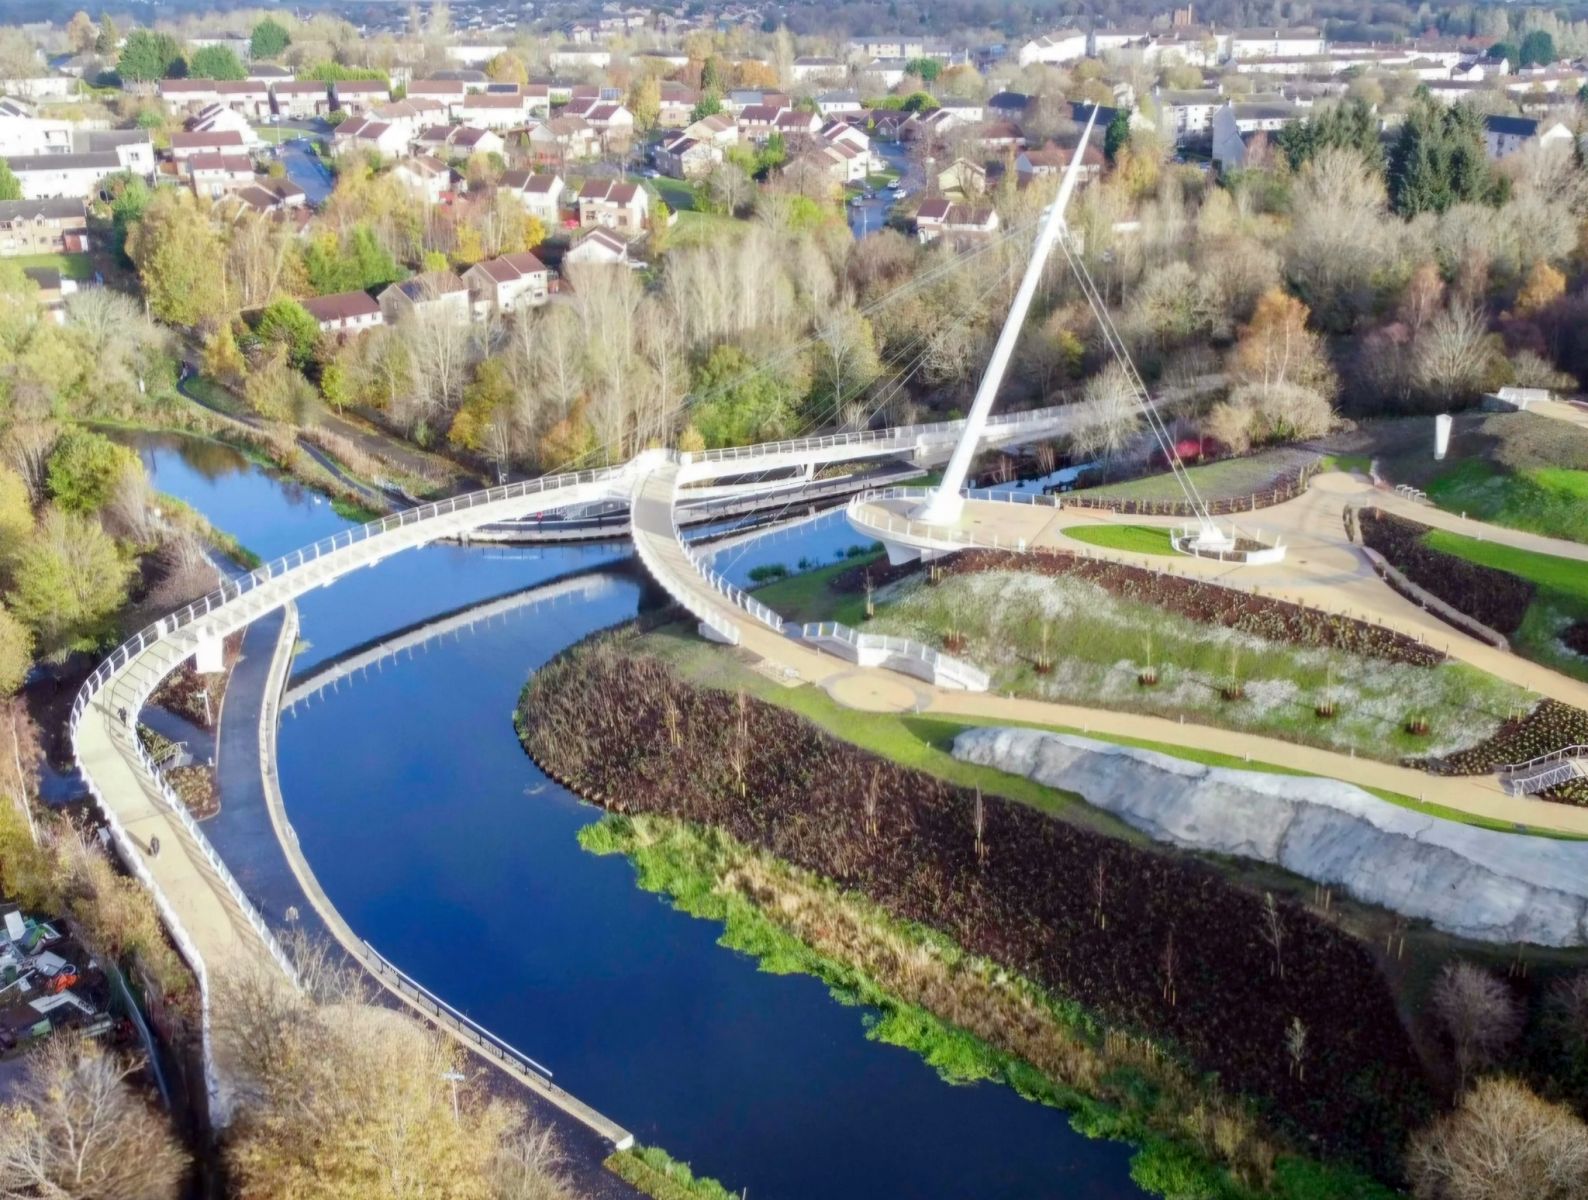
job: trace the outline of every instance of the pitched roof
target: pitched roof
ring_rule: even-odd
[[[529,275],[546,273],[547,268],[533,253],[526,251],[500,257],[475,264],[466,274],[477,270],[498,284],[511,282]]]
[[[317,321],[341,320],[378,314],[380,310],[379,304],[364,291],[352,291],[307,299],[301,302],[304,309]]]
[[[460,96],[464,95],[466,90],[464,81],[460,79],[429,78],[414,81],[408,85],[408,94],[412,95],[416,93]]]
[[[1487,131],[1500,135],[1515,136],[1527,138],[1537,133],[1540,122],[1537,118],[1495,115],[1485,115],[1484,122]]]
[[[99,152],[11,156],[7,161],[13,172],[85,169],[95,169],[110,173],[121,169],[120,159],[114,151]]]
[[[491,109],[518,110],[525,107],[525,97],[519,94],[473,93],[465,97],[461,106],[465,109]]]
[[[418,275],[392,285],[400,294],[412,301],[431,300],[447,294],[468,291],[467,286],[459,276],[450,270],[445,270]]]
[[[31,220],[41,218],[51,220],[86,220],[86,203],[80,198],[49,198],[47,199],[0,201],[0,221]]]
[[[190,156],[188,163],[191,172],[206,171],[223,171],[229,173],[247,173],[251,176],[253,172],[253,164],[247,155],[231,155],[215,153],[201,153]]]
[[[626,206],[633,201],[639,192],[638,185],[619,181],[598,179],[585,181],[578,195],[579,200],[603,201]]]
[[[171,148],[176,149],[196,148],[217,146],[224,147],[230,146],[240,148],[245,146],[240,132],[228,130],[207,132],[177,132],[171,134]]]
[[[550,194],[560,179],[558,175],[537,173],[529,170],[508,170],[502,177],[498,186],[505,189],[524,192],[530,194]]]

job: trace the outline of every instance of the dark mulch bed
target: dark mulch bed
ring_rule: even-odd
[[[1432,1111],[1430,1090],[1385,981],[1367,947],[1290,900],[1278,900],[1283,970],[1266,936],[1265,899],[1193,860],[1132,846],[996,798],[986,799],[984,862],[975,853],[973,792],[881,759],[826,734],[789,711],[746,697],[687,685],[657,660],[634,655],[621,635],[587,643],[538,671],[526,688],[517,717],[526,749],[546,770],[583,796],[619,811],[659,813],[721,828],[755,847],[866,893],[898,917],[934,926],[970,950],[1022,972],[1121,1025],[1169,1039],[1227,1087],[1263,1101],[1278,1124],[1304,1144],[1395,1179],[1404,1140]],[[1292,1077],[1284,1051],[1286,1029],[1295,1017],[1307,1026],[1306,1080]],[[1172,943],[1179,1002],[1164,999],[1165,948]],[[868,831],[865,797],[875,789],[875,832]]]
[[[1418,666],[1437,666],[1446,656],[1432,647],[1400,633],[1356,619],[1321,612],[1300,605],[1138,567],[1056,552],[1015,553],[1006,551],[968,550],[935,561],[932,565],[944,574],[971,574],[995,570],[1010,570],[1078,578],[1096,584],[1118,598],[1147,603],[1197,622],[1227,627],[1275,642],[1332,649]],[[923,570],[919,562],[895,567],[879,563],[854,567],[835,576],[830,586],[841,592],[858,593],[864,589],[866,574],[879,587]]]
[[[1364,508],[1358,513],[1362,540],[1414,583],[1458,611],[1500,633],[1510,636],[1520,627],[1535,594],[1535,584],[1503,571],[1486,567],[1428,547],[1422,540],[1429,527],[1375,508]]]
[[[1581,655],[1588,656],[1588,620],[1578,620],[1569,625],[1562,634],[1560,639],[1565,647],[1573,652]]]

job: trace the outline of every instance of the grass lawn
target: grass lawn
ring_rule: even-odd
[[[1211,501],[1245,496],[1265,490],[1278,478],[1291,472],[1316,456],[1309,452],[1283,448],[1244,457],[1188,466],[1187,472],[1193,484],[1204,499]],[[1153,502],[1178,502],[1184,497],[1181,487],[1171,472],[1165,471],[1136,479],[1079,489],[1081,496],[1126,499]]]
[[[1320,469],[1354,473],[1366,476],[1371,472],[1371,456],[1351,454],[1331,454],[1323,457],[1320,461]]]
[[[1575,560],[1518,549],[1441,530],[1430,530],[1422,540],[1431,548],[1527,579],[1537,585],[1538,592],[1513,640],[1516,649],[1525,656],[1576,678],[1588,679],[1588,660],[1567,650],[1559,640],[1563,628],[1576,621],[1588,620],[1588,564]]]
[[[9,260],[21,268],[53,268],[58,270],[64,278],[84,283],[92,278],[95,269],[93,255],[88,253],[22,255]]]
[[[1067,537],[1091,545],[1130,552],[1158,555],[1172,555],[1177,553],[1171,543],[1171,530],[1139,525],[1096,525],[1068,528],[1064,532]]]
[[[672,211],[678,213],[694,210],[694,192],[687,182],[669,177],[658,177],[645,181],[650,190],[667,204]]]
[[[230,415],[237,416],[245,411],[243,404],[235,394],[215,380],[199,375],[194,375],[184,382],[184,388],[195,401]]]
[[[868,554],[814,570],[797,573],[756,588],[755,597],[786,618],[803,623],[836,620],[856,626],[863,621],[865,602],[863,594],[841,595],[830,590],[828,585],[833,578],[852,567],[882,560],[882,554]]]
[[[1508,473],[1483,460],[1467,460],[1430,482],[1425,489],[1432,500],[1447,511],[1460,512],[1487,522],[1568,540],[1588,543],[1588,471],[1558,467],[1537,466]]]
[[[722,237],[741,237],[749,225],[724,214],[701,213],[687,210],[679,212],[677,222],[671,228],[671,245],[675,247],[704,244]]]

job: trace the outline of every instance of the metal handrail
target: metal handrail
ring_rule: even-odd
[[[938,651],[912,639],[883,634],[863,633],[843,623],[834,621],[803,624],[798,627],[797,636],[802,640],[836,640],[860,649],[880,649],[890,654],[916,659],[934,670],[955,677],[974,690],[985,690],[990,684],[990,675],[969,663]]]
[[[1574,744],[1532,758],[1520,763],[1505,765],[1496,768],[1497,773],[1511,773],[1523,771],[1536,766],[1564,760],[1570,758],[1588,757],[1588,744]]]
[[[962,431],[966,423],[964,419],[861,431],[738,447],[728,447],[683,454],[679,457],[682,463],[728,461],[770,454],[779,454],[885,441],[909,442],[926,435],[956,433]],[[1051,406],[990,418],[987,423],[987,430],[1000,430],[1048,423],[1056,419],[1071,406]]]

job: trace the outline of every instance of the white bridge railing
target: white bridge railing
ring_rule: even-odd
[[[912,639],[882,634],[862,633],[841,622],[822,622],[801,625],[797,632],[799,639],[809,641],[838,641],[853,647],[857,653],[871,651],[918,662],[935,676],[954,683],[967,690],[984,692],[990,685],[990,676],[970,663],[933,649]]]
[[[837,434],[680,454],[678,459],[683,463],[734,461],[746,458],[822,450],[838,447],[884,443],[910,444],[927,437],[953,440],[964,429],[965,419]],[[999,416],[988,419],[984,439],[1000,442],[1006,435],[1068,422],[1074,418],[1067,406],[1055,406]]]

